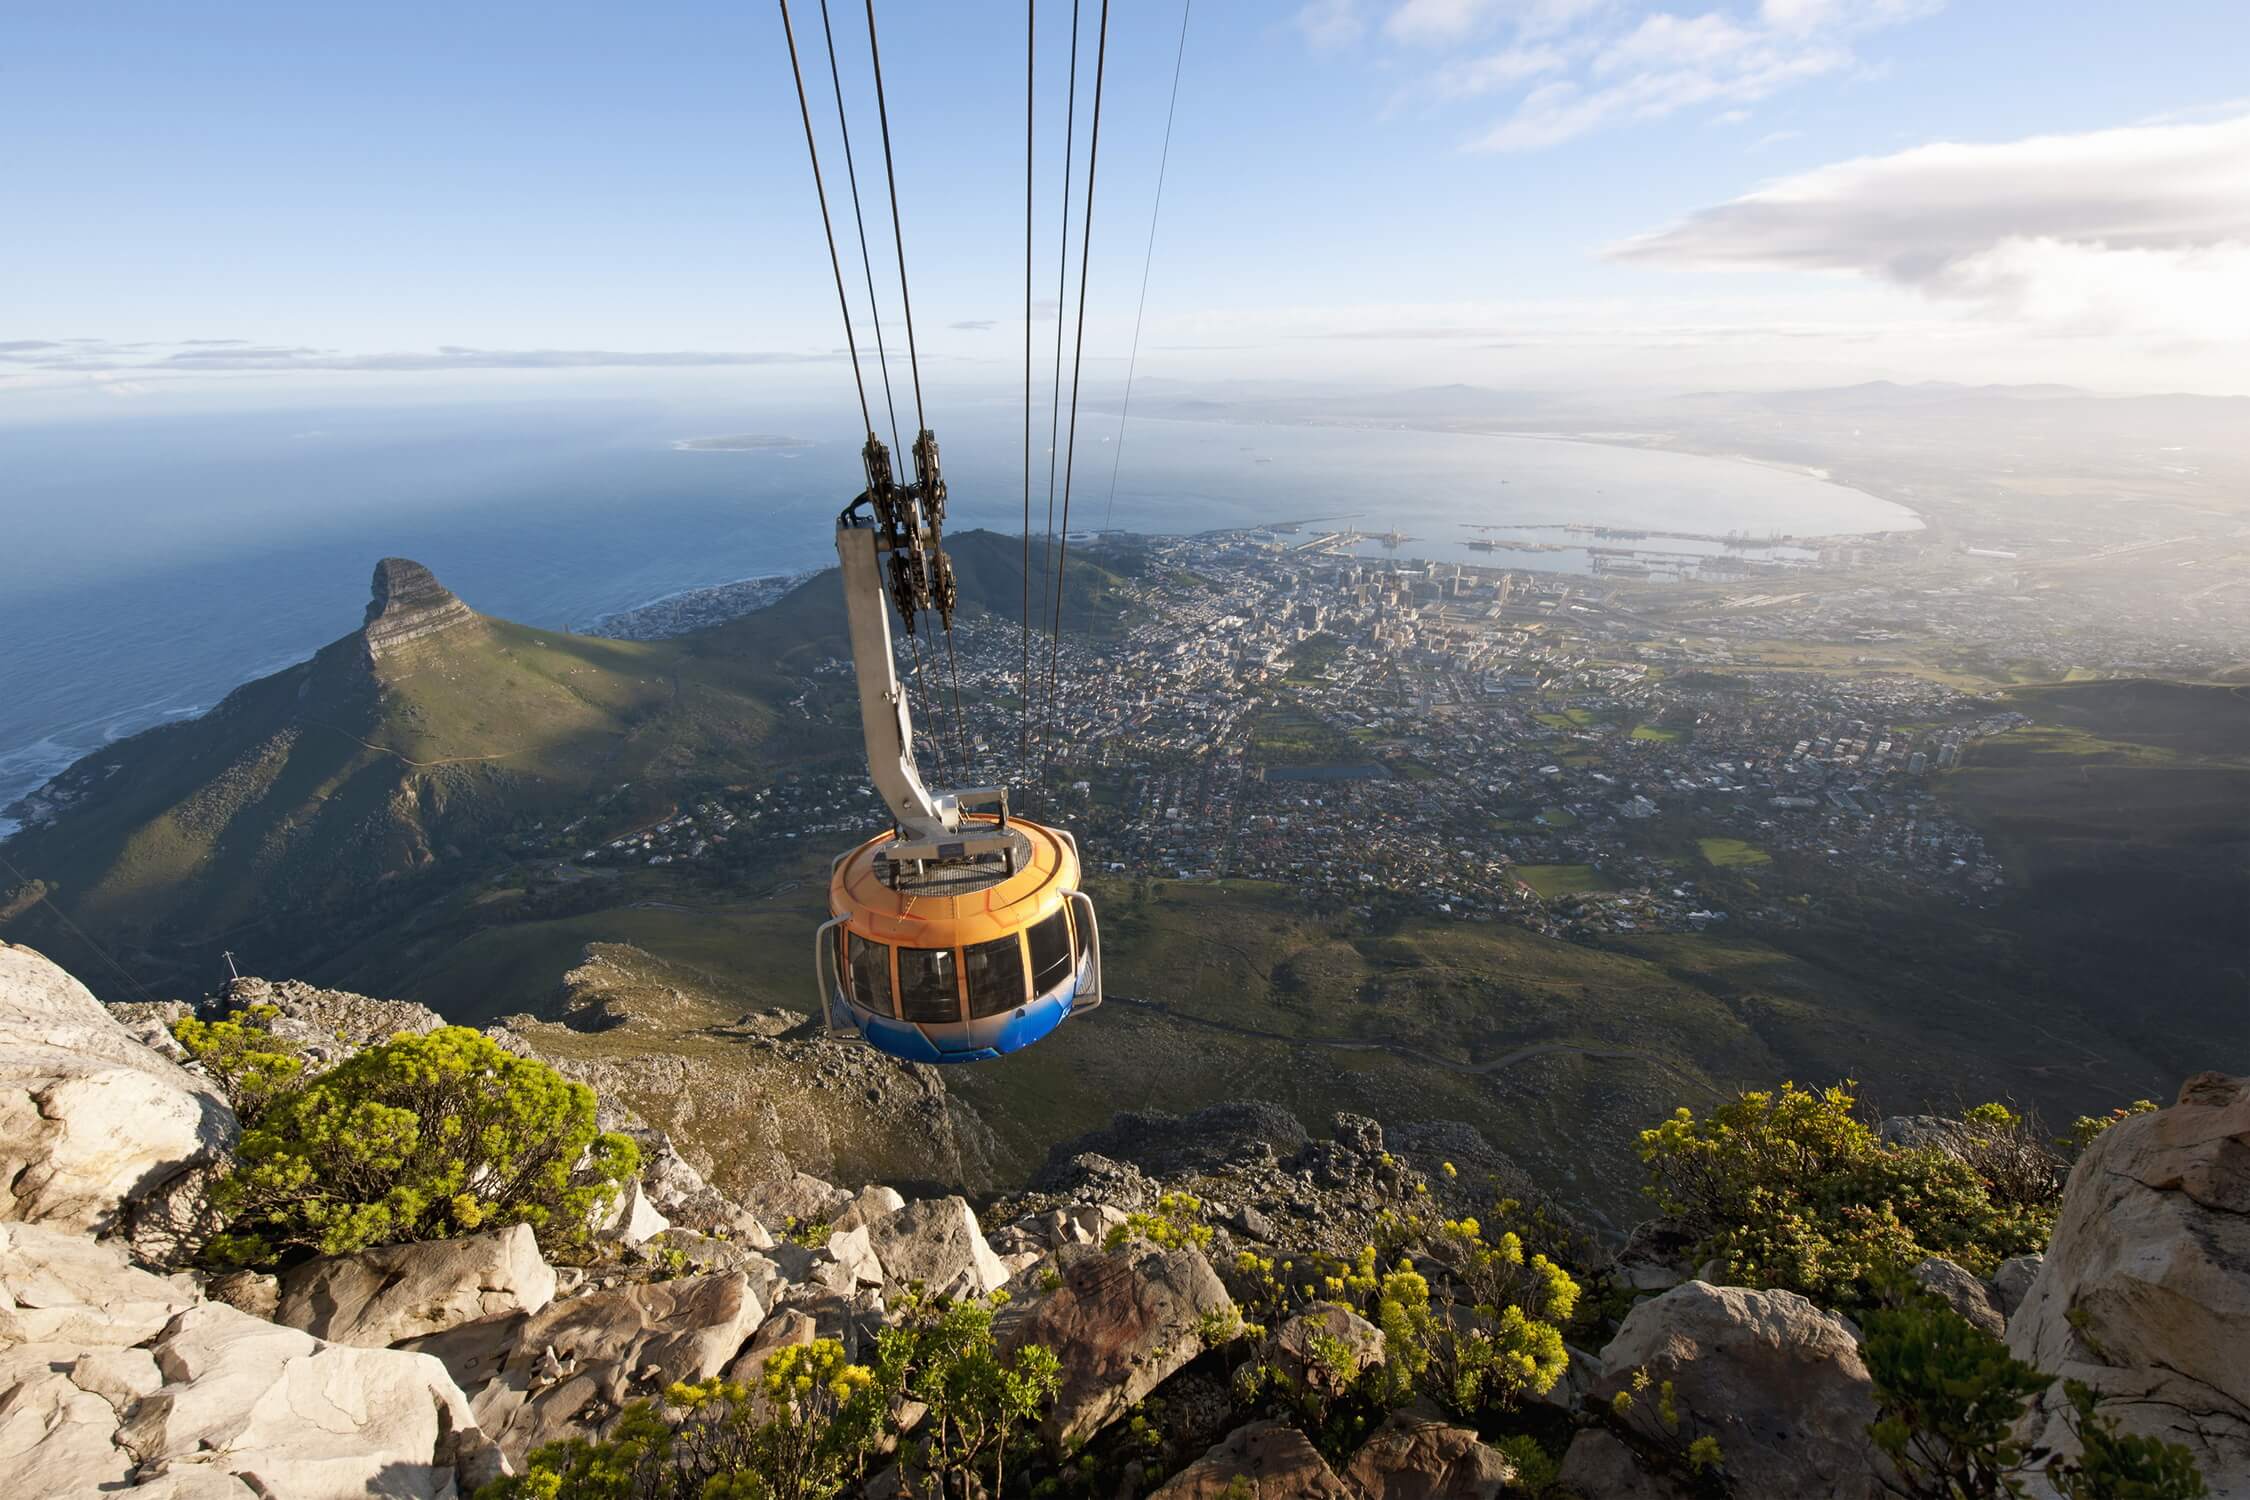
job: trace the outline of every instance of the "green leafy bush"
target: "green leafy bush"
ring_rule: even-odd
[[[1746,1091],[1699,1119],[1687,1108],[1640,1136],[1640,1155],[1650,1174],[1648,1190],[1663,1212],[1680,1220],[1697,1240],[1697,1257],[1717,1259],[1730,1282],[1794,1290],[1830,1306],[1854,1308],[1872,1305],[1874,1280],[1887,1268],[1937,1254],[1984,1274],[2002,1259],[2043,1248],[2054,1217],[2054,1192],[2030,1193],[2020,1178],[2002,1186],[1989,1181],[1971,1163],[1939,1149],[1886,1147],[1861,1115],[1848,1085],[1808,1091],[1787,1083],[1778,1091]],[[1988,1120],[1982,1128],[1993,1136],[1995,1154],[2011,1150],[1999,1126]]]
[[[257,1005],[231,1012],[224,1020],[206,1023],[189,1016],[173,1023],[170,1031],[194,1061],[202,1064],[227,1098],[245,1129],[255,1125],[275,1097],[299,1083],[306,1070],[306,1060],[296,1042],[273,1035],[269,1024],[281,1014],[273,1005]]]
[[[1897,1469],[1892,1491],[1915,1500],[2003,1500],[2024,1494],[2022,1479],[2040,1468],[2068,1500],[2195,1500],[2206,1492],[2188,1449],[2153,1438],[2124,1434],[2100,1412],[2094,1392],[2077,1381],[2064,1382],[2072,1427],[2081,1450],[2077,1458],[2051,1458],[2042,1464],[2011,1437],[2030,1400],[2051,1385],[2050,1377],[2011,1356],[2002,1342],[1927,1295],[1913,1295],[1902,1305],[1867,1313],[1862,1351],[1873,1382],[1878,1418],[1869,1435]]]
[[[424,1035],[402,1034],[357,1054],[317,1078],[273,1095],[239,1144],[237,1167],[214,1189],[214,1201],[233,1221],[211,1250],[219,1260],[239,1264],[269,1264],[291,1252],[347,1253],[382,1244],[436,1239],[529,1222],[550,1254],[584,1245],[591,1220],[638,1168],[638,1150],[628,1137],[596,1130],[594,1093],[542,1063],[507,1052],[472,1029],[447,1026]]]
[[[529,1457],[525,1474],[494,1482],[478,1492],[478,1500],[828,1500],[859,1476],[885,1429],[890,1397],[867,1367],[848,1363],[837,1340],[820,1339],[779,1349],[765,1361],[757,1389],[722,1381],[671,1385],[661,1402],[634,1402],[603,1441],[575,1439],[538,1448]]]
[[[2104,1133],[2115,1125],[2135,1115],[2153,1112],[2159,1107],[2154,1100],[2140,1099],[2127,1106],[2118,1107],[2106,1114],[2097,1116],[2080,1116],[2075,1119],[2069,1132],[2058,1140],[2058,1144],[2070,1159],[2075,1160]]]
[[[1879,1420],[1869,1430],[1878,1448],[1894,1462],[1905,1494],[1932,1500],[1980,1500],[2014,1494],[2023,1456],[2010,1431],[2028,1401],[2049,1383],[2035,1368],[2012,1358],[1999,1340],[1973,1326],[1952,1310],[1917,1299],[1901,1307],[1875,1310],[1865,1315],[1862,1353],[1874,1385]]]
[[[893,1325],[879,1336],[876,1368],[881,1382],[929,1410],[900,1450],[901,1472],[913,1494],[917,1475],[931,1478],[939,1495],[973,1494],[989,1479],[989,1494],[1003,1493],[1010,1460],[1025,1457],[1034,1427],[1060,1391],[1060,1365],[1052,1350],[1030,1344],[1003,1358],[993,1335],[994,1313],[1009,1300],[1004,1291],[990,1297],[932,1302],[909,1296]]]
[[[2085,1384],[2074,1380],[2064,1382],[2082,1452],[2076,1459],[2056,1459],[2047,1466],[2048,1477],[2068,1500],[2198,1500],[2208,1491],[2188,1449],[2150,1437],[2120,1433],[2114,1421],[2099,1414],[2095,1393]]]

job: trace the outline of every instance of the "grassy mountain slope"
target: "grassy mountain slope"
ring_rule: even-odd
[[[347,634],[304,662],[240,688],[204,718],[131,737],[77,763],[42,795],[61,809],[12,840],[7,855],[36,885],[0,894],[0,929],[62,952],[89,972],[110,972],[79,935],[57,923],[57,908],[142,976],[162,982],[186,963],[208,964],[231,939],[289,928],[286,956],[306,973],[503,860],[510,834],[602,806],[611,814],[660,816],[683,791],[766,775],[789,764],[853,754],[858,744],[842,678],[807,676],[847,650],[843,605],[831,570],[754,615],[678,640],[622,643],[465,615],[436,633],[371,652],[365,632]],[[1015,615],[1021,604],[1020,542],[985,531],[951,539],[967,611]],[[1102,612],[1108,575],[1076,565],[1073,615],[1083,624]],[[807,714],[786,707],[811,689],[838,711]]]

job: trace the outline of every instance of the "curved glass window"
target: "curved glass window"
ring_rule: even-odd
[[[1059,908],[1046,919],[1030,928],[1027,933],[1032,966],[1033,993],[1044,995],[1063,984],[1071,975],[1073,964],[1071,937],[1065,910]]]
[[[899,1018],[917,1023],[958,1023],[961,1019],[957,978],[958,962],[955,950],[900,947],[898,955]]]
[[[1012,934],[1005,938],[966,947],[963,956],[971,1018],[981,1018],[1003,1013],[1026,1002],[1025,971],[1022,947],[1017,937]]]
[[[847,951],[850,994],[857,1005],[878,1015],[889,1016],[895,1013],[892,1001],[889,945],[872,941],[847,931]]]

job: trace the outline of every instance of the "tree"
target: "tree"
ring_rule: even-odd
[[[638,1149],[627,1136],[597,1131],[593,1090],[563,1078],[544,1063],[508,1052],[472,1029],[447,1026],[422,1035],[403,1033],[357,1054],[310,1082],[275,1094],[239,1143],[237,1168],[214,1188],[213,1200],[234,1222],[212,1245],[215,1257],[236,1264],[267,1265],[292,1252],[331,1254],[529,1223],[550,1255],[584,1245],[594,1218],[638,1168]]]

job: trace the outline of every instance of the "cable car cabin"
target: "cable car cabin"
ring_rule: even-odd
[[[1012,817],[998,823],[976,818],[980,833],[1001,832],[1006,847],[974,859],[895,862],[883,854],[894,838],[882,834],[840,857],[832,867],[829,920],[816,937],[816,974],[831,1032],[856,1033],[884,1053],[917,1062],[950,1063],[992,1059],[1036,1043],[1072,1014],[1099,1006],[1102,996],[1098,927],[1092,902],[1079,888],[1080,864],[1075,842],[1067,832]]]

